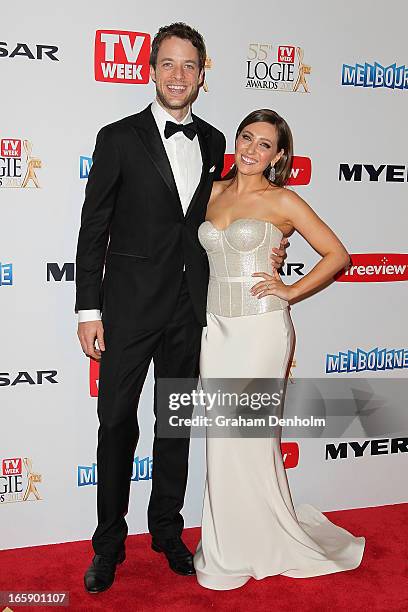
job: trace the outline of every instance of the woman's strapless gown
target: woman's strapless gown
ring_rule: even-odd
[[[198,582],[204,587],[221,590],[237,588],[245,584],[251,577],[257,579],[280,574],[297,579],[355,569],[361,562],[365,541],[363,537],[356,537],[332,523],[310,504],[294,509],[281,453],[279,437],[248,438],[240,437],[213,437],[207,435],[207,473],[204,500],[201,538],[194,559]],[[250,275],[254,272],[271,272],[270,254],[272,248],[279,245],[283,233],[269,222],[251,219],[238,219],[224,230],[219,230],[206,220],[199,228],[199,239],[208,254],[210,273],[207,311],[207,327],[203,329],[200,368],[204,392],[207,379],[219,378],[285,378],[294,338],[294,331],[286,302],[275,296],[256,299],[248,290],[261,279]]]

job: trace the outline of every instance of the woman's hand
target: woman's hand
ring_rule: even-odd
[[[259,282],[250,289],[251,294],[259,299],[268,295],[274,295],[286,301],[290,301],[294,296],[294,292],[291,287],[282,282],[281,278],[277,270],[274,270],[272,274],[261,272],[254,273],[252,276],[257,277],[262,277],[265,279]]]

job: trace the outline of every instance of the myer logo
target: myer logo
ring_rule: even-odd
[[[405,182],[408,180],[407,167],[404,165],[387,165],[383,164],[379,165],[365,164],[355,164],[351,165],[341,163],[339,169],[339,181],[352,181],[359,182],[363,181],[376,182]]]
[[[149,80],[150,35],[147,33],[113,30],[97,30],[95,37],[94,72],[96,81],[100,81],[116,83],[147,84]]]
[[[402,438],[366,440],[363,442],[356,441],[350,442],[342,442],[338,444],[326,444],[326,460],[332,459],[332,460],[362,457],[369,455],[374,456],[390,454],[404,453],[408,453],[408,437]]]
[[[388,254],[372,253],[365,253],[363,254],[351,254],[351,260],[352,264],[350,268],[338,275],[335,279],[339,282],[382,282],[403,281],[408,280],[408,254],[386,253]]]
[[[57,263],[47,263],[47,281],[51,281],[51,280],[59,282],[63,280],[68,281],[75,281],[75,263],[65,263],[61,265]]]

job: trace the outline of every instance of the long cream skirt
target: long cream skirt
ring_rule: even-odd
[[[252,577],[257,579],[280,574],[295,578],[304,578],[353,569],[359,566],[363,554],[365,541],[363,537],[356,537],[332,523],[314,507],[306,504],[294,509],[281,453],[279,437],[248,438],[244,437],[207,437],[207,471],[202,524],[202,535],[194,559],[198,582],[204,587],[220,590],[239,588]],[[294,338],[294,332],[288,309],[255,315],[236,317],[225,317],[207,313],[208,326],[203,329],[200,368],[204,391],[206,378],[271,378],[284,379]]]

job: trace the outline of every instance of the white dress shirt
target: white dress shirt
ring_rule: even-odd
[[[177,132],[167,139],[165,138],[164,133],[166,121],[171,121],[175,123],[187,124],[192,122],[191,108],[182,121],[178,122],[159,104],[157,100],[154,100],[151,106],[151,111],[156,122],[173,174],[179,195],[184,214],[186,214],[189,205],[199,183],[201,177],[202,167],[202,159],[198,136],[191,140],[184,135],[183,132]],[[78,311],[78,323],[90,321],[101,320],[101,315],[100,310],[95,309]]]

